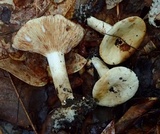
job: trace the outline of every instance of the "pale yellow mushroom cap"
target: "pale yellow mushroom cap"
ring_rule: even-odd
[[[72,22],[61,15],[57,15],[53,16],[52,15],[50,16],[45,16],[28,21],[18,32],[14,38],[13,43],[13,47],[21,50],[35,52],[43,55],[46,56],[46,54],[56,51],[62,52],[63,53],[67,53],[80,42],[83,37],[84,33],[84,29],[79,25],[75,23]]]
[[[98,105],[112,107],[121,104],[125,102],[134,96],[138,88],[139,84],[138,78],[137,77],[135,73],[131,70],[125,67],[115,67],[111,69],[98,80],[95,84],[93,88],[92,94],[94,99],[96,100]]]
[[[140,45],[143,40],[144,37],[146,32],[146,26],[143,20],[140,18],[136,16],[132,16],[134,17],[129,17],[116,23],[107,34],[109,34],[110,35],[105,35],[100,45],[100,49],[99,50],[101,58],[108,64],[112,65],[116,65],[124,61],[132,55]]]

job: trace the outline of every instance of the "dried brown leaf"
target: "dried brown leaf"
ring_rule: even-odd
[[[44,72],[43,73],[40,71],[39,70],[40,74],[39,74],[32,70],[27,66],[24,63],[24,62],[12,60],[11,58],[7,58],[5,59],[0,60],[0,68],[1,68],[9,72],[14,75],[14,76],[27,83],[34,86],[42,86],[46,85],[48,81],[47,78],[47,74],[44,69],[43,71],[37,64],[37,70],[40,69]]]
[[[67,18],[71,18],[73,14],[74,10],[73,9],[75,8],[75,4],[76,0],[65,0],[65,1],[59,4],[57,4],[53,3],[50,7],[49,10],[44,14],[50,14],[55,15],[56,14],[60,14],[67,17]]]
[[[127,128],[131,126],[134,121],[140,117],[150,109],[155,103],[156,101],[157,103],[157,98],[149,98],[145,99],[143,102],[136,104],[138,105],[131,106],[128,110],[119,120],[115,125],[116,129],[116,133],[120,133],[125,131]]]
[[[102,132],[101,134],[115,134],[115,126],[113,125],[115,125],[114,122],[115,121],[111,121]]]
[[[24,110],[19,102],[19,99],[18,99],[13,86],[7,72],[0,70],[0,114],[0,119],[4,119],[3,120],[11,123],[16,124],[23,127],[28,127],[26,126],[31,125],[27,118],[25,113]],[[16,87],[19,93],[20,98],[22,98],[22,100],[27,111],[27,112],[30,111],[30,113],[29,114],[33,122],[35,122],[37,117],[36,117],[38,113],[37,112],[43,105],[47,98],[46,99],[45,89],[41,88],[41,91],[36,89],[40,89],[26,84],[23,82],[19,81],[19,80],[14,78],[15,84],[16,82]]]
[[[71,74],[79,71],[83,68],[87,61],[86,59],[77,53],[72,52],[67,55],[66,56],[66,66],[68,74]]]

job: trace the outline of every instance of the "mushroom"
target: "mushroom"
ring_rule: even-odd
[[[116,23],[103,39],[100,45],[100,49],[99,50],[101,58],[108,64],[112,65],[116,65],[124,61],[132,55],[138,48],[143,40],[144,37],[146,32],[146,26],[143,20],[140,18],[136,16],[133,16],[120,21]],[[109,35],[113,35],[114,36],[109,36]]]
[[[94,26],[93,24],[92,27],[95,26],[95,29],[102,28],[100,29],[100,33],[104,33],[105,35],[100,45],[99,51],[100,53],[101,58],[105,61],[105,63],[112,65],[116,65],[124,61],[132,55],[138,48],[143,40],[144,37],[146,32],[146,26],[144,22],[141,18],[136,16],[131,16],[133,17],[129,17],[118,22],[111,28],[108,24],[101,22],[102,26],[96,26],[97,23],[98,25],[98,20],[96,19],[88,18],[88,21],[91,26],[92,23],[90,22],[95,20]]]
[[[58,92],[58,96],[60,100],[62,105],[65,105],[67,99],[74,99],[73,95],[69,80],[66,69],[64,54],[68,53],[71,49],[77,45],[81,40],[83,38],[84,32],[83,28],[81,26],[70,21],[61,15],[56,14],[58,15],[52,16],[45,16],[28,21],[22,28],[18,31],[13,40],[13,47],[20,50],[34,52],[44,55],[47,58],[50,69],[54,84],[55,88]]]
[[[104,69],[101,68],[105,68],[104,67],[100,65],[104,65],[104,64],[100,59],[96,58],[92,58],[92,62],[96,69],[100,72],[101,70],[102,69],[103,74],[100,78],[95,84],[93,88],[92,94],[94,99],[96,100],[98,105],[110,107],[113,107],[117,105],[121,104],[125,102],[134,96],[138,88],[139,84],[138,78],[137,77],[135,73],[131,70],[125,67],[120,66],[118,67],[113,67],[112,69],[108,69],[107,67]],[[99,64],[99,66],[96,65]]]
[[[11,41],[9,41],[5,38],[0,38],[0,68],[7,71],[19,79],[30,85],[35,86],[39,86],[37,87],[43,86],[47,84],[49,80],[49,76],[47,75],[51,74],[46,70],[47,66],[47,63],[45,57],[41,55],[35,53],[31,53],[17,50],[18,49],[13,49],[11,46]],[[66,56],[66,66],[68,74],[72,74],[79,71],[82,67],[83,68],[86,63],[86,59],[79,55],[79,54],[72,52]],[[6,42],[5,40],[7,40],[7,44]]]
[[[85,114],[92,110],[95,105],[94,100],[91,98],[81,97],[83,98],[78,98],[78,101],[74,98],[70,84],[66,69],[64,55],[68,52],[80,42],[83,37],[84,33],[83,28],[79,25],[72,22],[61,15],[57,15],[53,16],[45,16],[35,19],[28,21],[18,32],[15,36],[13,40],[13,47],[25,51],[29,51],[41,54],[47,58],[54,84],[55,88],[58,92],[58,96],[61,102],[61,107],[57,108],[50,112],[46,120],[48,122],[49,119],[49,125],[47,127],[48,131],[57,131],[63,128],[70,127],[73,121],[77,119],[81,119]],[[47,125],[48,123],[43,124]]]

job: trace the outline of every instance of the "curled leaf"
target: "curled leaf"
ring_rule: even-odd
[[[128,110],[119,120],[115,125],[116,129],[116,133],[120,133],[124,132],[127,128],[131,126],[134,121],[139,118],[151,108],[155,103],[156,101],[157,103],[157,98],[151,97],[153,98],[147,98],[143,100],[144,101],[138,103],[137,105],[131,106]]]
[[[114,121],[111,121],[102,132],[101,134],[115,134],[115,129],[114,124],[115,126]]]
[[[70,53],[66,56],[66,66],[68,74],[71,74],[79,71],[83,68],[87,61],[86,59],[77,53],[72,52]]]

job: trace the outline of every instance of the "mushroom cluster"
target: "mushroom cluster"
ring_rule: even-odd
[[[101,60],[97,57],[93,57],[91,61],[98,73],[100,78],[95,84],[93,88],[92,94],[94,99],[96,100],[98,105],[112,107],[121,104],[125,102],[135,95],[135,94],[138,89],[139,83],[138,79],[136,75],[133,71],[128,68],[121,66],[114,67],[110,69],[104,64],[106,63],[110,65],[117,65],[123,62],[131,56],[138,48],[143,40],[144,37],[146,32],[146,26],[144,22],[140,17],[136,16],[129,17],[120,21],[116,23],[112,26],[111,25],[107,23],[97,19],[91,16],[91,17],[87,18],[87,24],[92,28],[100,33],[104,35],[104,37],[99,47],[99,53],[102,60]],[[105,63],[102,62],[104,61]]]

